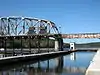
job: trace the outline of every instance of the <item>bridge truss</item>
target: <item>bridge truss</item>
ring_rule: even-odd
[[[91,39],[96,38],[100,39],[100,33],[79,33],[75,34],[62,34],[62,38],[70,39],[81,38],[86,38]]]
[[[13,17],[1,17],[0,20],[0,35],[10,36],[8,35],[13,36],[23,35],[34,34],[58,34],[59,33],[58,29],[55,24],[55,23],[52,22],[48,20],[34,18],[28,17],[15,17],[11,16]]]

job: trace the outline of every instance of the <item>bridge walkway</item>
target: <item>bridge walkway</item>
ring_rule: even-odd
[[[47,58],[60,55],[63,54],[68,54],[76,51],[74,50],[72,51],[57,51],[53,52],[41,53],[37,54],[23,55],[14,56],[6,57],[1,57],[0,60],[0,64],[7,64],[21,61],[28,60],[40,60],[44,58]]]

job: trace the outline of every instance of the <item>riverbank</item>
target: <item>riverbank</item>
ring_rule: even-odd
[[[100,75],[100,63],[99,65],[100,61],[100,49],[98,49],[97,53],[95,55],[90,63],[90,64],[86,72],[86,75]]]

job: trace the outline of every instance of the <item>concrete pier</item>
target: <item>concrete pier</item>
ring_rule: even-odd
[[[55,39],[55,51],[63,51],[63,39],[59,38],[60,39]]]
[[[61,55],[62,54],[68,54],[76,51],[56,51],[56,52],[42,53],[37,54],[23,55],[14,56],[6,57],[1,57],[0,60],[0,65],[3,64],[16,63],[17,62],[24,61],[29,60],[27,61],[32,60],[41,60],[47,58],[49,58]]]
[[[59,49],[59,43],[56,39],[55,41],[55,51],[58,51]]]
[[[90,64],[86,72],[86,75],[100,75],[100,50],[99,48],[93,59],[90,63]]]

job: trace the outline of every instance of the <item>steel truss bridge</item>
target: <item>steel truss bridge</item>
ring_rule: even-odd
[[[28,17],[1,17],[0,20],[0,35],[11,36],[21,35],[34,34],[51,34],[49,33],[55,34],[59,33],[59,32],[56,26],[54,25],[56,24],[48,20],[34,18]]]
[[[50,45],[49,39],[52,38],[56,40],[58,42],[56,43],[58,46],[55,45],[57,49],[62,49],[63,41],[61,35],[61,33],[60,35],[57,27],[54,22],[48,20],[40,19],[29,17],[17,17],[11,16],[9,17],[0,17],[0,48],[4,48],[4,52],[5,54],[7,53],[7,49],[11,48],[13,56],[15,52],[15,48],[19,49],[19,48],[20,47],[20,52],[22,54],[23,54],[23,50],[27,48],[29,52],[29,54],[32,53],[32,48],[36,47],[37,48],[38,48],[38,52],[40,52],[40,49],[39,48],[41,48],[41,41],[44,42],[41,40],[45,40],[46,46],[49,47],[50,47],[49,43]],[[20,45],[20,46],[19,46],[17,45]],[[17,46],[18,46],[17,48],[16,46]]]
[[[16,36],[14,37],[22,36],[24,37],[25,35],[25,37],[30,35],[31,36],[38,36],[36,35],[43,36],[53,36],[59,34],[60,34],[58,29],[54,22],[48,20],[35,18],[29,17],[17,17],[11,16],[9,17],[0,17],[0,35],[1,37],[8,36]],[[70,39],[79,38],[100,38],[100,33],[79,33],[75,34],[61,34],[61,37],[64,38]]]
[[[46,35],[51,36],[58,34],[60,34],[58,29],[54,22],[48,20],[35,18],[29,17],[17,17],[12,16],[8,17],[0,17],[0,36],[16,36],[14,37],[18,36],[16,37],[20,36],[33,35],[31,36],[35,35],[33,36],[37,35],[44,36]],[[79,33],[75,34],[61,34],[62,38],[66,38],[70,39],[77,38],[100,38],[100,33]]]
[[[10,47],[7,45],[12,44],[13,50],[15,46],[15,43],[16,41],[20,43],[21,48],[21,52],[23,49],[23,45],[26,41],[27,42],[24,46],[26,45],[28,49],[29,47],[31,53],[31,48],[33,47],[33,43],[34,41],[36,45],[38,46],[35,46],[39,48],[40,46],[40,42],[44,37],[44,39],[48,39],[47,44],[47,48],[49,45],[49,39],[52,38],[56,40],[55,47],[55,48],[60,49],[62,49],[63,45],[63,38],[71,39],[76,38],[100,38],[100,33],[86,33],[70,34],[60,34],[58,29],[54,22],[47,20],[43,19],[39,19],[30,17],[18,17],[12,16],[8,17],[0,17],[0,48],[5,48],[5,50]],[[14,50],[13,51],[14,53]]]

